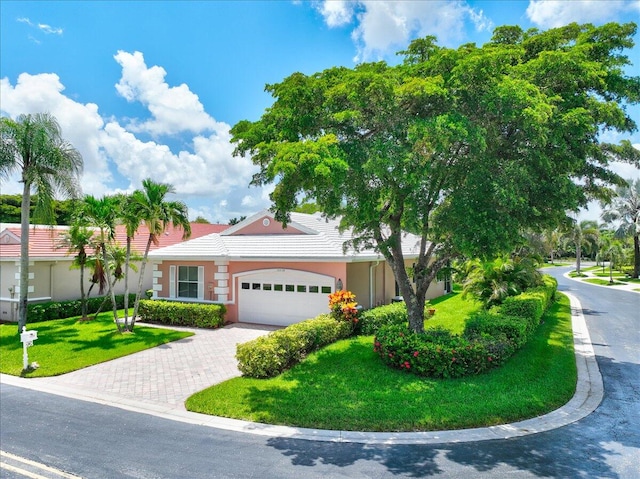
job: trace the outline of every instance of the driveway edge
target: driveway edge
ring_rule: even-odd
[[[542,416],[513,423],[490,427],[447,431],[381,433],[371,432],[338,431],[277,426],[212,416],[190,412],[175,407],[144,403],[105,394],[97,395],[88,395],[85,391],[8,375],[0,374],[0,383],[11,385],[96,403],[176,421],[227,430],[271,437],[337,442],[347,442],[371,444],[428,444],[459,443],[514,438],[552,430],[575,422],[591,414],[602,401],[604,393],[603,382],[579,300],[571,294],[564,292],[570,299],[577,373],[576,391],[572,399],[562,407]]]

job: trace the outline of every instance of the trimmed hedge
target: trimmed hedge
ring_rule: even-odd
[[[82,315],[81,302],[78,298],[78,300],[62,301],[52,301],[40,303],[29,304],[27,310],[27,322],[29,323],[61,319],[65,319],[71,317]],[[106,298],[106,302],[102,310],[109,311],[113,308],[110,296],[103,296],[101,297],[93,297],[87,299],[87,304],[88,314],[96,313]],[[124,308],[124,295],[116,295],[116,305],[118,309]],[[132,306],[135,300],[135,294],[129,294],[129,305]]]
[[[356,326],[355,334],[364,335],[375,335],[382,326],[397,324],[404,324],[408,322],[408,315],[406,305],[403,301],[381,306],[361,312],[358,317],[358,322]]]
[[[141,320],[147,322],[173,325],[215,329],[224,326],[224,316],[226,313],[226,306],[219,304],[187,303],[181,302],[157,300],[141,300],[138,313]]]
[[[267,378],[276,376],[299,362],[309,353],[338,340],[349,337],[352,332],[351,323],[336,320],[327,313],[314,318],[293,324],[283,329],[274,331],[268,334],[237,346],[236,358],[238,362],[238,367],[244,376],[256,378]]]
[[[374,340],[374,350],[388,366],[412,372],[421,376],[440,378],[456,378],[474,374],[478,374],[502,364],[528,341],[535,332],[546,309],[553,302],[558,282],[545,276],[545,285],[531,289],[517,296],[507,298],[502,305],[491,310],[475,313],[467,322],[463,336],[454,335],[447,330],[441,328],[429,329],[422,334],[415,333],[403,325],[395,324],[387,325],[380,328]]]

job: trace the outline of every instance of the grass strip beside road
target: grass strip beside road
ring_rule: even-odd
[[[74,318],[27,324],[27,330],[38,330],[38,338],[32,347],[28,348],[29,363],[36,361],[40,367],[23,375],[27,377],[55,376],[117,358],[190,336],[193,333],[136,325],[133,333],[119,333],[113,321],[113,312],[99,314],[95,320],[82,322]],[[1,324],[0,329],[0,372],[17,376],[21,376],[23,363],[23,346],[19,338],[16,324]]]
[[[565,295],[559,295],[560,299],[547,313],[534,338],[502,367],[485,374],[452,380],[438,380],[421,378],[407,372],[387,368],[372,351],[372,336],[354,338],[338,342],[310,355],[306,360],[276,378],[264,380],[235,378],[197,393],[188,399],[186,405],[188,410],[207,414],[272,424],[324,429],[374,431],[425,431],[470,428],[503,424],[537,416],[552,411],[569,401],[575,391],[577,377],[569,301]],[[445,322],[444,301],[436,307],[440,322]],[[459,315],[454,314],[455,306],[450,313],[454,328],[458,330]],[[460,301],[459,296],[455,295],[446,301]]]

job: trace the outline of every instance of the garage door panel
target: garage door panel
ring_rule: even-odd
[[[333,278],[318,274],[293,270],[279,270],[275,271],[262,271],[241,276],[238,282],[239,289],[238,300],[240,321],[284,326],[317,316],[319,314],[328,312],[328,296],[333,290]]]

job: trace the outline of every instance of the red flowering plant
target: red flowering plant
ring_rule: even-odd
[[[339,290],[329,295],[329,307],[331,311],[331,315],[338,321],[345,321],[351,323],[354,328],[358,321],[358,312],[357,303],[355,300],[355,294],[349,291],[343,290]]]

